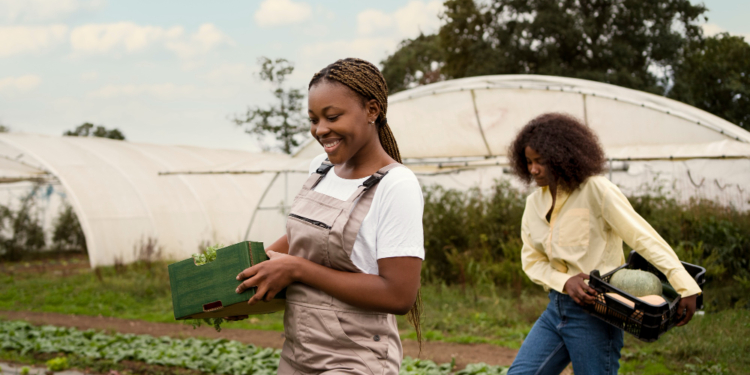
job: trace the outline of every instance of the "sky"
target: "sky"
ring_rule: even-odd
[[[288,81],[288,86],[304,89],[313,73],[340,58],[359,57],[378,63],[395,51],[401,40],[440,29],[441,0],[381,1],[317,0],[228,0],[216,1],[180,0],[0,0],[0,123],[17,132],[59,135],[85,122],[121,130],[129,141],[162,144],[173,144],[255,151],[259,149],[256,140],[230,121],[233,115],[243,113],[249,105],[265,106],[272,102],[269,84],[258,79],[258,57],[284,58],[294,62],[295,70]],[[708,20],[702,27],[708,35],[724,31],[750,39],[750,0],[705,0]]]

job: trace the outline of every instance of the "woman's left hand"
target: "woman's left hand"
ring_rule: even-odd
[[[263,300],[267,302],[272,300],[277,293],[294,281],[292,272],[296,269],[295,264],[300,258],[277,252],[270,250],[266,250],[269,260],[260,263],[244,270],[237,276],[237,280],[245,280],[237,287],[236,292],[240,293],[252,287],[257,287],[256,293],[247,303],[251,305]]]
[[[677,313],[682,314],[683,310],[685,313],[684,318],[675,326],[682,326],[688,324],[694,314],[696,309],[697,299],[698,294],[686,297],[680,299],[678,306]]]

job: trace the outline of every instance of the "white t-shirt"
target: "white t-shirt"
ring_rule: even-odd
[[[367,274],[379,274],[377,260],[392,257],[417,257],[423,259],[425,255],[422,219],[424,202],[421,188],[415,174],[406,167],[400,166],[390,170],[379,183],[370,208],[362,223],[353,247],[351,259],[358,268]],[[346,201],[368,177],[357,179],[344,179],[335,174],[335,168],[331,168],[326,175],[314,189],[317,192]],[[312,160],[309,174],[313,174],[325,159],[327,155],[323,154]]]

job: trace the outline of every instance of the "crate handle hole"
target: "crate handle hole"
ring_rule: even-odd
[[[213,302],[206,304],[203,305],[203,311],[206,312],[214,311],[219,310],[223,308],[222,302],[220,301],[215,301],[217,302]]]

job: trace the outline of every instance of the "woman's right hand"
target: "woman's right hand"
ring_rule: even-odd
[[[570,278],[569,278],[564,287],[564,291],[579,305],[591,304],[595,303],[597,292],[584,281],[589,279],[588,275],[584,273],[580,273]]]

